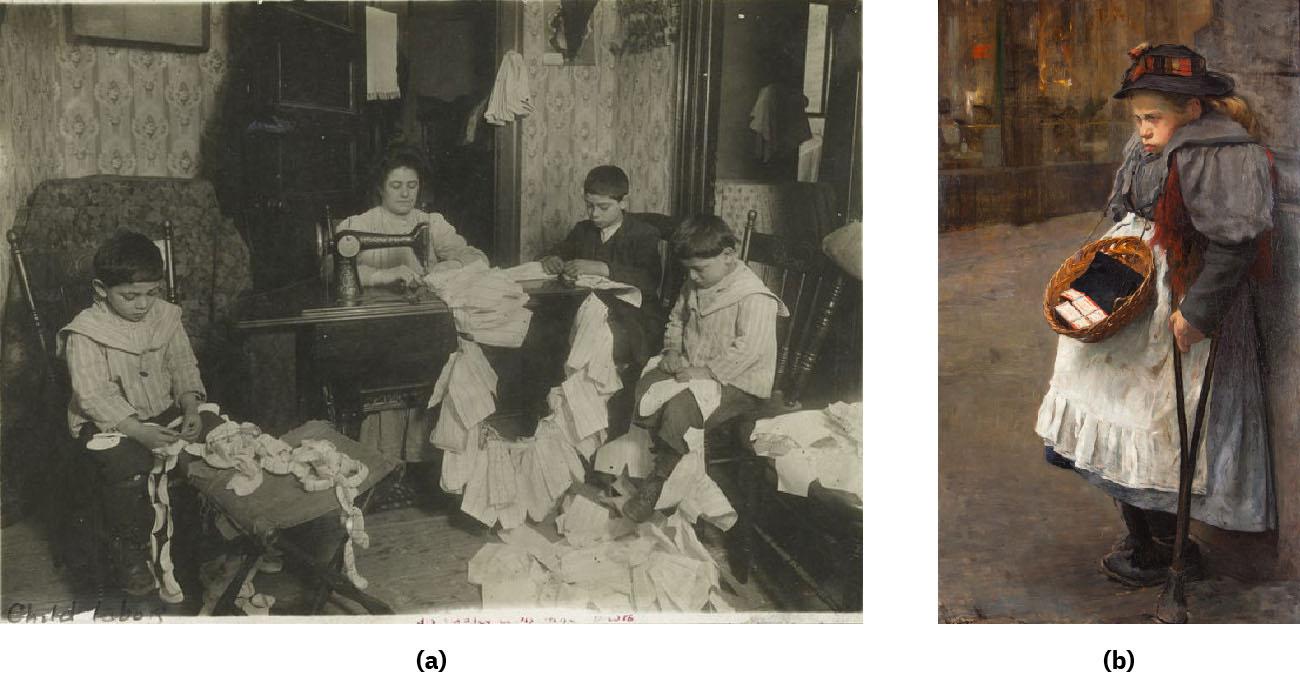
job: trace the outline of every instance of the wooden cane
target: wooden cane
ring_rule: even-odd
[[[1180,465],[1175,538],[1172,558],[1166,583],[1159,596],[1156,609],[1156,617],[1159,622],[1182,624],[1188,622],[1188,614],[1185,588],[1186,574],[1184,555],[1189,535],[1192,485],[1214,364],[1216,359],[1218,340],[1212,337],[1198,399],[1190,444],[1188,440],[1183,389],[1181,353],[1174,335],[1173,346],[1176,404],[1179,426],[1180,454]]]

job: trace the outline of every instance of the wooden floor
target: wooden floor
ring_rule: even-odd
[[[404,615],[471,612],[481,609],[480,588],[467,580],[467,563],[483,545],[498,539],[480,524],[449,506],[412,505],[367,515],[365,525],[372,545],[367,549],[356,548],[357,569],[369,582],[368,592]],[[39,519],[30,517],[0,531],[0,602],[12,620],[63,612],[76,600],[79,612],[99,604],[108,614],[121,606],[121,596],[96,597],[83,591],[79,597],[68,571],[54,568],[49,540]],[[829,610],[811,588],[770,555],[760,555],[760,567],[747,584],[738,584],[728,573],[721,532],[701,522],[696,532],[722,568],[724,599],[741,613],[798,612],[825,612]],[[301,615],[309,595],[291,568],[276,574],[258,573],[253,580],[257,592],[275,596],[273,614]],[[163,606],[154,599],[128,601],[127,605],[143,616],[192,616],[198,613],[200,594],[187,588],[187,601],[177,606]],[[322,613],[330,615],[354,614],[358,607],[335,595]],[[542,523],[538,529],[553,528],[552,523]]]

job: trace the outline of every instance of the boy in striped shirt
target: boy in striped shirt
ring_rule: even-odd
[[[624,515],[640,523],[652,517],[664,483],[689,449],[683,436],[689,428],[711,429],[741,415],[754,414],[772,393],[776,364],[776,317],[789,315],[782,303],[738,257],[736,238],[726,223],[715,215],[696,215],[684,221],[671,238],[672,251],[689,275],[669,316],[664,339],[665,348],[657,368],[644,374],[636,387],[636,423],[649,431],[654,444],[654,469],[637,494],[624,504]],[[713,384],[718,388],[700,387],[702,391],[718,391],[715,407],[706,416],[691,389],[681,389],[656,410],[642,417],[641,400],[653,384],[667,380],[690,384]]]
[[[206,396],[195,356],[181,321],[181,308],[161,299],[164,271],[161,255],[153,242],[139,233],[121,232],[101,246],[94,255],[94,304],[80,313],[58,333],[59,350],[66,359],[71,377],[72,393],[68,409],[69,429],[89,454],[101,485],[102,509],[110,542],[110,552],[126,592],[138,596],[152,591],[156,582],[149,568],[150,532],[154,518],[145,479],[155,463],[151,450],[181,440],[196,441],[205,429],[198,408]],[[179,430],[164,427],[179,415],[182,419]]]

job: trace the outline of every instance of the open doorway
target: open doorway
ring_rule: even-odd
[[[379,121],[376,140],[379,150],[394,142],[405,142],[424,150],[432,172],[420,198],[424,209],[441,213],[470,244],[490,254],[495,248],[495,135],[482,116],[494,82],[497,57],[496,28],[500,3],[469,0],[451,0],[440,2],[407,2],[399,13],[399,64],[402,98],[391,102],[375,102]]]

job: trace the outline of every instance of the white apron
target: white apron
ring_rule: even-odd
[[[1157,286],[1152,310],[1101,342],[1087,343],[1061,336],[1049,390],[1040,408],[1035,430],[1056,453],[1073,461],[1076,467],[1124,487],[1177,492],[1179,469],[1179,434],[1174,383],[1173,342],[1168,324],[1173,308],[1164,250],[1154,249]],[[1210,340],[1202,340],[1183,356],[1184,397],[1189,443]],[[1154,223],[1130,213],[1104,236],[1141,236],[1149,243],[1154,231]],[[1205,434],[1204,430],[1193,481],[1193,494],[1206,493]]]

